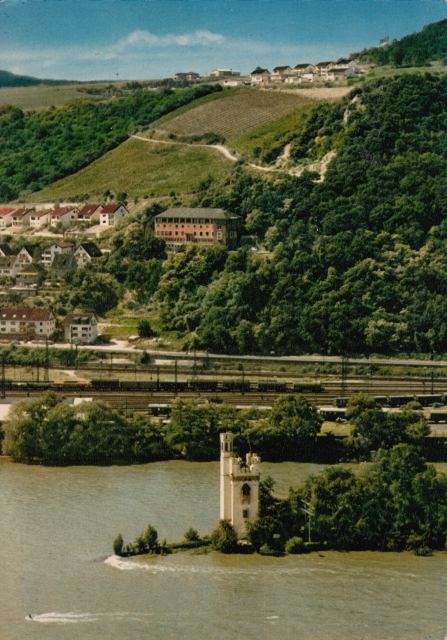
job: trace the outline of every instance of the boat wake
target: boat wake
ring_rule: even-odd
[[[30,622],[49,624],[72,624],[97,622],[106,619],[111,619],[115,620],[124,619],[144,622],[152,614],[142,613],[130,613],[126,612],[108,613],[90,613],[70,612],[64,613],[51,612],[39,614],[29,614],[25,619]]]

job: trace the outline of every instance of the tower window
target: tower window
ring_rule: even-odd
[[[248,504],[250,503],[250,499],[251,489],[250,485],[246,483],[242,486],[241,494],[242,492],[242,503],[246,503]]]
[[[248,509],[244,509],[242,513],[244,519],[247,519],[249,516],[249,511]]]

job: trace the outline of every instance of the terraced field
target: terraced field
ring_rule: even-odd
[[[205,148],[162,144],[151,144],[132,138],[76,174],[58,181],[39,192],[28,195],[27,200],[35,202],[62,201],[76,201],[85,196],[91,199],[101,198],[108,189],[115,193],[126,192],[130,198],[137,198],[166,196],[172,192],[178,193],[192,193],[197,187],[199,182],[211,174],[218,179],[230,173],[232,164],[217,151]]]
[[[316,99],[297,94],[291,94],[280,92],[253,90],[247,89],[206,103],[161,123],[153,122],[151,129],[163,128],[163,130],[179,135],[198,135],[207,132],[213,132],[225,136],[227,141],[243,135],[254,129],[268,124],[317,101]]]

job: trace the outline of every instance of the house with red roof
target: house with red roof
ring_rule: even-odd
[[[14,212],[16,209],[16,207],[2,207],[4,208],[0,208],[0,228],[4,228],[8,227],[12,225],[12,216]]]
[[[104,206],[101,211],[100,216],[100,224],[104,226],[113,226],[127,214],[129,213],[125,206],[119,203],[117,204],[109,204]]]
[[[50,209],[42,209],[35,211],[31,212],[30,219],[30,226],[38,228],[41,228],[49,224],[51,219],[51,213],[52,213]]]
[[[78,221],[83,222],[100,222],[100,214],[102,210],[102,206],[99,204],[86,204],[79,210],[78,217]]]
[[[56,226],[59,222],[64,227],[68,227],[72,223],[76,221],[78,217],[79,209],[76,207],[70,206],[66,206],[55,209],[51,212],[51,218],[50,222],[51,226]]]

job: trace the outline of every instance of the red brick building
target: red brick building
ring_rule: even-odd
[[[202,246],[226,246],[230,249],[236,249],[239,243],[241,224],[241,218],[222,209],[200,208],[171,208],[166,211],[155,216],[154,220],[156,237],[165,240],[168,250],[175,250],[186,243],[196,243]]]

